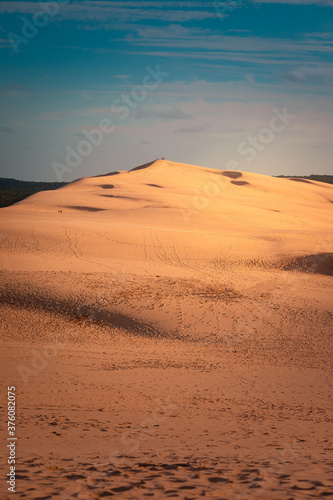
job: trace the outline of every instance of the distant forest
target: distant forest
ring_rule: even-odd
[[[300,179],[305,179],[311,181],[317,181],[330,184],[333,184],[333,175],[319,175],[313,174],[309,176],[283,176],[285,175],[273,176],[276,177],[281,178]]]
[[[66,182],[43,182],[21,181],[13,179],[4,178],[0,178],[0,208],[9,206],[26,198],[40,191],[51,190],[57,189],[67,184]],[[326,183],[333,184],[333,175],[319,175],[313,174],[309,176],[286,176],[282,175],[274,177],[280,178],[303,179],[310,181],[318,181]]]
[[[13,179],[4,178],[0,178],[0,208],[6,207],[18,202],[40,191],[50,190],[54,190],[67,184],[68,183],[54,182],[43,182],[21,181]]]

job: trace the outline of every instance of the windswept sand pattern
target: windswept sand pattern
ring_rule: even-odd
[[[234,498],[238,500],[250,498],[270,498],[278,500],[290,498],[300,499],[321,498],[329,498],[333,493],[333,481],[319,481],[315,473],[326,469],[329,473],[330,465],[318,464],[312,476],[305,475],[305,470],[294,471],[292,467],[287,468],[288,474],[282,461],[273,468],[271,462],[250,461],[242,464],[227,457],[221,457],[220,461],[201,461],[193,458],[190,462],[178,462],[174,459],[168,463],[128,461],[128,465],[117,467],[98,463],[93,457],[84,462],[75,462],[71,459],[64,463],[59,462],[55,459],[44,465],[43,457],[35,457],[24,460],[18,473],[18,480],[26,486],[26,491],[32,499],[45,499],[58,498],[65,500],[76,498],[84,500],[112,497],[120,497],[134,500],[144,498],[177,498],[188,500],[203,497],[225,499]],[[38,490],[33,486],[36,482],[43,485],[46,494],[42,497],[38,497]],[[17,498],[27,498],[24,494],[18,494]]]

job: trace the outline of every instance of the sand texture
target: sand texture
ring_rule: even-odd
[[[116,172],[78,180],[58,190],[38,193],[12,206],[0,210],[0,260],[1,376],[3,391],[1,409],[1,471],[0,498],[6,500],[15,497],[6,490],[7,386],[17,387],[17,459],[16,498],[32,499],[165,498],[194,499],[202,497],[233,500],[333,498],[332,375],[333,315],[333,186],[320,182],[270,177],[247,172],[223,171],[159,160],[126,172]]]

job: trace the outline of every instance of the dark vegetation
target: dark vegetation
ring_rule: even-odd
[[[4,178],[0,178],[0,208],[4,207],[9,206],[26,198],[40,191],[53,190],[63,186],[68,183],[54,182],[43,182],[21,181],[13,179]]]
[[[299,179],[303,179],[311,181],[317,181],[330,184],[333,184],[333,175],[321,175],[313,174],[309,176],[286,176],[282,175],[276,176],[274,176],[280,178]]]

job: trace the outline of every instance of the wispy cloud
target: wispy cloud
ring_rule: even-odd
[[[154,109],[146,110],[142,109],[137,111],[134,116],[138,119],[151,118],[165,121],[174,120],[180,120],[189,119],[193,117],[191,115],[183,111],[179,108],[173,108],[169,110],[152,110]]]
[[[8,97],[15,97],[24,95],[25,96],[29,95],[29,91],[25,88],[20,85],[14,85],[11,85],[0,87],[0,94],[2,94]]]
[[[118,75],[113,75],[113,79],[114,78],[121,80],[127,80],[132,76],[128,74],[120,74]]]
[[[109,115],[116,113],[117,107],[110,108],[112,107],[90,107],[83,109],[70,109],[66,111],[59,112],[55,111],[51,112],[41,113],[35,117],[39,120],[50,121],[58,121],[76,118],[85,117],[89,117],[94,118],[111,116]]]
[[[4,126],[0,126],[0,133],[14,133],[16,132],[13,128]]]
[[[136,36],[132,35],[128,35],[125,39],[133,45],[146,46],[182,48],[209,50],[218,50],[222,51],[256,53],[266,53],[274,52],[278,54],[301,50],[328,51],[333,51],[333,39],[331,34],[330,39],[322,39],[318,37],[312,38],[308,36],[297,38],[274,38],[249,35],[245,36],[213,34],[207,30],[195,28],[186,28],[173,24],[161,27],[141,27],[136,30]]]
[[[305,83],[320,82],[329,83],[327,82],[333,81],[333,66],[305,66],[303,67],[299,67],[295,69],[291,70],[286,74],[286,78],[292,81]]]
[[[180,15],[182,22],[192,20],[202,20],[216,17],[216,11],[209,5],[207,8],[207,3],[191,1],[185,2],[168,2],[168,4],[158,1],[135,2],[131,1],[125,2],[87,1],[76,1],[69,4],[63,4],[59,2],[60,9],[58,15],[61,18],[67,20],[90,21],[111,21],[115,23],[120,21],[141,22],[145,20],[179,21]],[[33,13],[41,9],[40,2],[11,2],[5,1],[0,4],[0,13]]]
[[[255,65],[266,65],[266,67],[279,66],[288,64],[292,61],[303,61],[309,64],[318,62],[317,57],[329,56],[333,51],[333,38],[326,36],[319,36],[311,37],[307,35],[296,38],[273,38],[248,35],[239,36],[213,34],[196,28],[187,28],[173,24],[162,27],[141,27],[126,37],[126,42],[133,47],[145,47],[146,50],[137,51],[136,54],[173,58],[182,58],[200,60],[209,60],[230,61]],[[164,50],[153,50],[159,48]]]
[[[254,0],[252,1],[256,4],[281,4],[296,5],[300,6],[309,5],[314,5],[324,7],[333,7],[333,0]]]
[[[64,3],[60,0],[57,0],[63,17],[81,16],[85,14],[86,17],[103,20],[102,16],[108,16],[112,15],[117,16],[115,20],[128,18],[135,19],[149,19],[172,20],[175,14],[179,14],[181,10],[187,17],[183,20],[194,19],[203,19],[216,17],[216,12],[213,6],[213,2],[209,3],[198,0],[182,1],[168,1],[167,3],[156,0],[144,1],[140,2],[134,1],[110,1],[86,0],[82,1],[76,0],[69,3]],[[41,9],[40,2],[34,1],[3,1],[0,5],[0,13],[33,13]],[[248,4],[283,4],[303,6],[306,5],[314,5],[324,7],[333,7],[333,0],[249,0]]]
[[[12,46],[11,41],[10,43],[9,39],[0,39],[0,49],[2,49],[11,48]]]
[[[82,109],[71,110],[60,112],[54,112],[42,113],[36,116],[37,120],[52,121],[58,121],[76,118],[84,118],[88,117],[91,118],[108,117],[112,115],[118,116],[117,112],[123,111],[121,107],[111,106],[109,107],[93,107]],[[133,118],[140,119],[156,119],[164,121],[189,119],[193,117],[177,107],[164,106],[164,108],[160,106],[156,106],[149,109],[141,109],[136,111]]]
[[[49,112],[47,113],[42,113],[36,116],[38,117],[35,117],[39,120],[52,121],[60,121],[64,119],[70,113],[53,112]]]
[[[208,124],[199,124],[188,127],[185,127],[177,129],[173,132],[182,134],[201,133],[205,132],[212,126]]]

